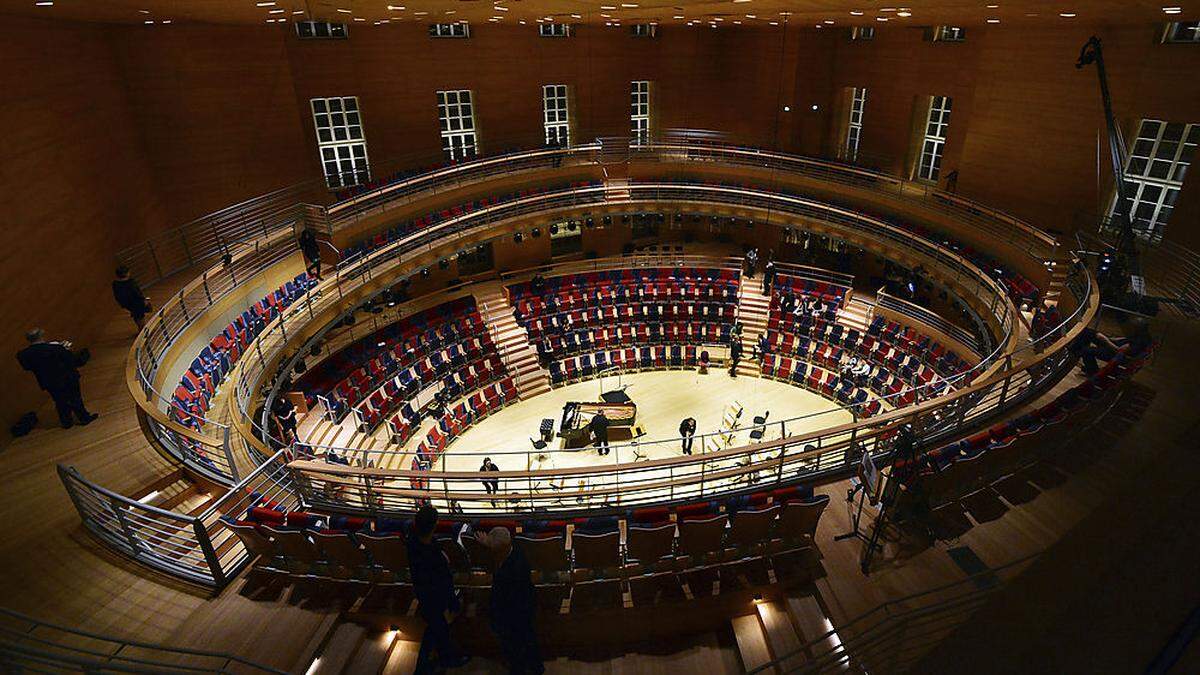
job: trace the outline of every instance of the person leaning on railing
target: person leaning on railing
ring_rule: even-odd
[[[145,295],[136,281],[131,276],[127,266],[121,265],[115,270],[116,278],[112,283],[112,289],[115,300],[123,308],[130,313],[131,317],[140,330],[144,325],[146,315],[151,309],[150,301]]]
[[[41,328],[34,328],[26,334],[29,346],[17,353],[17,358],[23,369],[34,373],[40,387],[50,394],[55,403],[63,428],[73,427],[72,414],[76,417],[80,425],[88,425],[99,416],[88,411],[82,399],[78,368],[82,359],[70,350],[70,342],[47,342]]]

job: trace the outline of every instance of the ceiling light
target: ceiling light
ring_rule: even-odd
[[[570,16],[573,18],[577,19],[581,19],[582,18],[580,14],[571,14]]]
[[[256,2],[256,7],[266,7],[273,6],[277,3],[273,1],[267,1],[265,2]]]
[[[601,18],[611,19],[612,15],[606,13],[602,13],[600,14]],[[682,18],[680,17],[675,17],[678,18]]]
[[[989,18],[985,21],[990,24],[998,24],[1000,23],[1000,19],[996,18]]]
[[[676,20],[681,20],[685,18],[685,17],[681,15],[678,15],[671,17]]]
[[[626,8],[637,8],[639,4],[633,3],[621,3],[621,7]]]
[[[35,2],[35,6],[42,6],[44,7],[53,6],[54,3],[53,0],[40,0]]]
[[[901,17],[906,18],[911,16],[911,12],[907,11],[901,11],[897,12],[897,17]]]
[[[487,20],[490,22],[497,22],[499,21],[499,17],[492,17]]]
[[[885,17],[876,17],[876,21],[883,22],[887,22],[889,18]]]
[[[284,13],[285,10],[281,8],[276,8],[278,9],[273,9],[268,12],[270,14],[280,14]]]
[[[865,13],[864,12],[859,10],[852,10],[851,9],[850,14],[854,16],[861,16]]]
[[[172,20],[170,19],[166,19],[161,21],[162,24],[171,24],[172,22]]]
[[[527,22],[524,20],[519,20],[519,24],[522,25],[527,25]]]
[[[339,8],[336,11],[340,13],[350,14],[351,10],[347,9]]]
[[[151,25],[154,23],[153,20],[145,20],[144,23],[146,25]]]
[[[406,9],[406,7],[404,6],[392,5],[388,5],[387,8],[390,11],[402,11]]]
[[[832,25],[836,22],[833,20],[824,20],[823,23],[827,25]]]
[[[995,9],[999,7],[999,5],[995,4],[986,5],[986,8],[991,9]]]
[[[895,12],[897,8],[887,7],[885,8],[881,8],[877,11],[882,12]]]
[[[1059,16],[1065,18],[1072,18],[1076,17],[1076,13],[1072,12],[1063,12],[1059,14]]]
[[[293,13],[293,15],[297,15],[304,14],[305,12],[305,10],[295,10],[291,13]]]
[[[149,14],[150,12],[149,10],[145,9],[139,9],[138,12],[144,14]]]
[[[600,8],[602,10],[615,10],[618,8],[614,5],[601,5]]]
[[[357,22],[365,22],[365,19],[361,17],[354,17],[353,20]],[[279,21],[283,21],[285,19],[279,19]]]
[[[732,1],[736,4],[749,2],[752,0],[734,0]]]
[[[746,14],[745,17],[751,19],[756,19],[757,17],[757,15],[751,14]]]
[[[456,14],[456,10],[446,10],[445,13],[447,15],[451,15]]]
[[[502,6],[495,6],[493,10],[506,12],[509,11],[509,8]]]
[[[1177,14],[1181,13],[1182,9],[1181,7],[1174,6],[1170,7],[1163,7],[1162,11],[1167,14]]]
[[[773,21],[769,22],[769,25],[774,26],[778,26],[779,24],[780,23],[776,21]]]
[[[811,106],[811,110],[814,111],[818,111],[819,107],[816,103]]]

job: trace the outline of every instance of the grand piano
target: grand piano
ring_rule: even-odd
[[[601,398],[617,400],[607,400],[599,402],[569,402],[564,405],[563,414],[558,433],[563,442],[562,447],[568,449],[581,448],[591,444],[592,440],[589,426],[592,419],[598,412],[603,411],[609,422],[610,441],[614,431],[628,429],[628,433],[631,437],[636,423],[637,407],[623,392],[614,392],[620,396],[611,396],[607,393]]]

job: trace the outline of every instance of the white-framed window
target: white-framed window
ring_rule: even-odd
[[[1189,22],[1171,22],[1166,25],[1163,35],[1163,42],[1170,43],[1200,43],[1200,21],[1193,21]]]
[[[538,25],[539,36],[544,37],[569,37],[572,33],[570,24],[560,23],[543,23]]]
[[[965,29],[958,26],[940,25],[935,27],[934,37],[934,41],[947,42],[961,42],[965,41]]]
[[[1109,212],[1110,218],[1123,216],[1127,213],[1132,213],[1133,226],[1139,235],[1151,239],[1161,238],[1163,228],[1168,222],[1183,184],[1187,170],[1200,142],[1200,124],[1174,123],[1144,118],[1140,124],[1137,136],[1126,163],[1125,178],[1128,195],[1123,204],[1114,196]]]
[[[843,158],[852,163],[857,159],[862,129],[863,117],[867,92],[866,88],[854,87],[851,91],[851,96],[847,132]]]
[[[360,184],[370,180],[370,171],[362,119],[357,97],[330,97],[310,99],[318,145],[318,149],[327,185],[331,188],[340,188]]]
[[[562,84],[543,85],[543,99],[544,125],[546,145],[550,147],[570,147],[569,91],[567,85]]]
[[[296,21],[295,26],[298,37],[302,39],[346,39],[348,36],[347,26],[343,23],[336,23],[324,21]]]
[[[657,29],[657,24],[634,24],[631,28],[631,35],[635,37],[652,38],[656,37]]]
[[[860,27],[852,27],[850,36],[852,41],[871,40],[875,37],[875,28],[872,26],[862,26]]]
[[[944,96],[932,96],[925,127],[918,169],[918,178],[934,182],[938,180],[951,111],[952,98]]]
[[[437,102],[443,148],[449,160],[469,159],[477,154],[477,142],[471,90],[437,91]]]
[[[465,22],[458,22],[454,23],[444,23],[430,24],[428,30],[430,37],[443,38],[467,38],[470,36],[469,25]]]
[[[651,83],[647,81],[632,81],[631,86],[631,134],[635,145],[644,145],[649,143],[651,122],[650,109],[650,97]]]

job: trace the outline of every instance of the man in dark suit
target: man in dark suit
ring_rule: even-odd
[[[511,534],[505,527],[497,527],[486,533],[477,533],[478,540],[492,551],[495,560],[499,561],[493,576],[493,583],[490,596],[490,624],[500,643],[509,666],[509,673],[539,675],[545,672],[535,627],[535,620],[537,604],[530,566],[521,548],[513,545]]]
[[[25,335],[31,344],[16,355],[23,369],[34,373],[40,387],[50,394],[55,403],[63,428],[71,428],[73,414],[81,425],[87,425],[99,416],[87,410],[82,400],[76,356],[62,343],[45,341],[43,330],[34,328]]]
[[[688,455],[692,454],[692,449],[694,437],[697,427],[697,423],[694,418],[688,417],[681,422],[679,429],[682,441],[682,449],[683,453]]]
[[[498,494],[499,484],[499,480],[492,478],[484,478],[482,482],[487,493],[493,495]],[[499,468],[489,457],[485,457],[479,470],[484,473],[491,472],[498,472]],[[493,499],[491,504],[495,505],[495,500]]]
[[[595,439],[595,444],[598,448],[598,454],[602,456],[609,454],[609,450],[608,431],[609,421],[601,410],[593,418],[590,423],[590,427]]]
[[[128,267],[121,265],[116,270],[116,278],[112,283],[112,290],[115,299],[120,306],[130,313],[132,318],[139,329],[144,326],[146,314],[150,311],[150,304],[137,282],[131,277]]]
[[[433,538],[438,518],[437,510],[427,504],[419,509],[415,516],[412,530],[407,538],[407,545],[413,589],[418,602],[418,612],[427,624],[418,655],[415,673],[431,673],[442,669],[459,667],[470,659],[461,653],[450,636],[450,625],[462,607],[454,586],[453,576],[446,556]],[[432,657],[436,651],[437,657],[436,666]]]

